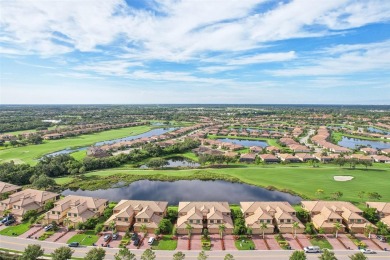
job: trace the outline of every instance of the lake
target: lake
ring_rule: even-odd
[[[95,190],[94,191],[82,190],[72,191],[68,189],[63,192],[62,195],[78,195],[98,197],[107,199],[111,201],[120,201],[121,199],[144,200],[157,200],[168,201],[170,205],[176,205],[181,201],[226,201],[233,204],[238,204],[243,201],[287,201],[292,204],[297,204],[301,202],[301,197],[278,191],[273,191],[258,187],[246,184],[226,182],[227,181],[217,181],[183,180],[170,182],[142,180],[134,182],[127,186],[115,188]]]
[[[384,134],[390,134],[390,132],[388,131],[383,130],[372,127],[368,127],[367,130],[370,132]]]
[[[172,167],[170,168],[179,167],[192,167],[190,168],[198,167],[201,165],[198,163],[182,157],[173,157],[168,159],[167,158],[168,165],[164,166],[165,167]],[[147,165],[143,165],[139,167],[142,169],[148,169],[149,167],[145,166]]]
[[[218,141],[230,143],[242,145],[246,147],[257,146],[263,147],[263,148],[268,146],[268,143],[265,141],[254,140],[236,139],[225,138],[223,139],[217,139]]]
[[[390,142],[385,142],[375,141],[365,140],[353,138],[344,137],[344,135],[342,139],[339,143],[338,141],[338,145],[349,148],[353,149],[357,146],[369,146],[373,148],[380,149],[385,149],[390,148]]]
[[[124,141],[128,141],[140,138],[151,137],[151,136],[160,135],[174,130],[177,128],[156,128],[144,133],[137,135],[127,136],[127,137],[110,140],[95,143],[94,146],[101,146],[107,144],[112,144]],[[52,153],[45,155],[48,156],[56,156],[62,154],[67,154],[72,153],[77,151],[86,150],[89,148],[87,147],[80,147],[82,148],[72,149],[66,149]]]

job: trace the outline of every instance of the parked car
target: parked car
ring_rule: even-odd
[[[138,238],[134,240],[133,244],[134,246],[138,246],[140,242],[140,239]]]
[[[133,241],[137,239],[138,239],[138,234],[136,232],[132,234],[131,240]]]
[[[70,247],[79,247],[79,243],[77,242],[71,242],[71,243],[67,245]]]
[[[44,227],[45,232],[46,231],[48,231],[52,229],[54,227],[52,226],[54,225],[50,224]]]
[[[119,235],[120,234],[117,233],[113,234],[112,238],[113,240],[117,240],[119,236]]]
[[[360,251],[365,254],[375,254],[376,252],[370,249],[362,248],[361,247]]]
[[[150,237],[148,241],[148,245],[152,245],[154,243],[155,239],[154,237]]]
[[[379,235],[376,236],[376,237],[379,241],[383,242],[387,242],[387,241],[386,237]]]
[[[13,224],[14,222],[15,224],[15,220],[14,219],[10,219],[4,223],[5,226],[9,226]]]
[[[1,223],[4,223],[12,219],[14,219],[12,215],[8,214],[10,215],[5,216],[1,221]]]
[[[108,234],[104,235],[104,242],[108,242],[107,241],[111,240],[112,236],[111,234]]]
[[[320,253],[321,251],[320,247],[316,246],[307,246],[309,247],[304,247],[305,254],[306,253]]]

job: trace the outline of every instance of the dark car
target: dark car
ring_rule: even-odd
[[[134,240],[133,244],[134,246],[138,246],[140,242],[140,239],[138,238],[135,240]]]
[[[117,240],[119,236],[118,233],[114,233],[116,234],[113,234],[112,238],[113,240]]]
[[[67,245],[70,247],[79,247],[79,243],[77,242],[71,242],[71,243]]]
[[[4,217],[1,221],[1,223],[4,223],[12,219],[14,219],[12,215],[8,215]]]
[[[133,241],[137,239],[138,239],[138,234],[137,233],[133,233],[131,239]]]
[[[52,226],[54,225],[50,224],[44,227],[45,232],[46,231],[48,231],[52,229],[54,227]]]
[[[10,219],[4,223],[5,226],[9,226],[13,224],[14,222],[15,224],[15,220],[14,219]]]

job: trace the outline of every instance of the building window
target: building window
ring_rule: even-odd
[[[54,215],[55,213],[55,211],[53,211],[50,213]]]
[[[188,222],[192,224],[194,222],[192,220],[188,220],[190,221]]]
[[[200,224],[200,220],[196,220],[196,223],[199,224]]]
[[[142,222],[142,220],[143,219],[137,218],[137,222]]]
[[[123,219],[119,218],[118,217],[118,221],[121,221]]]
[[[77,217],[77,214],[74,214],[74,217]]]
[[[71,217],[71,213],[66,214],[69,216],[67,217]]]
[[[124,222],[125,220],[127,223],[128,219],[129,218],[124,218]]]
[[[292,221],[289,219],[287,219],[287,223],[290,223]]]

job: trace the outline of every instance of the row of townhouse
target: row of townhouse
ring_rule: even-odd
[[[44,205],[50,201],[54,201],[54,207],[44,215],[43,221],[45,224],[55,222],[62,225],[67,218],[67,225],[75,225],[80,222],[84,222],[90,218],[100,216],[108,205],[108,200],[104,199],[82,196],[70,195],[59,200],[59,194],[46,191],[28,189],[12,193],[7,199],[0,202],[0,215],[9,210],[19,222],[28,210],[44,211]],[[241,202],[240,206],[247,227],[251,228],[254,234],[281,232],[286,233],[294,232],[299,233],[304,233],[304,225],[298,220],[295,209],[287,202]],[[363,216],[363,211],[349,202],[337,201],[301,201],[301,207],[309,213],[313,226],[318,230],[322,229],[326,233],[335,233],[335,223],[341,224],[340,232],[363,233],[370,223]],[[228,202],[179,202],[178,210],[177,229],[178,234],[188,234],[188,225],[192,225],[192,234],[200,234],[207,228],[210,234],[219,233],[219,225],[225,225],[225,234],[232,234],[234,227],[230,208]],[[125,231],[131,228],[139,232],[142,226],[146,226],[147,232],[153,233],[167,213],[168,202],[161,201],[122,200],[114,207],[112,216],[104,223],[106,229],[111,229],[113,223],[117,231]],[[382,222],[390,226],[390,202],[366,202],[367,207],[375,208]]]

